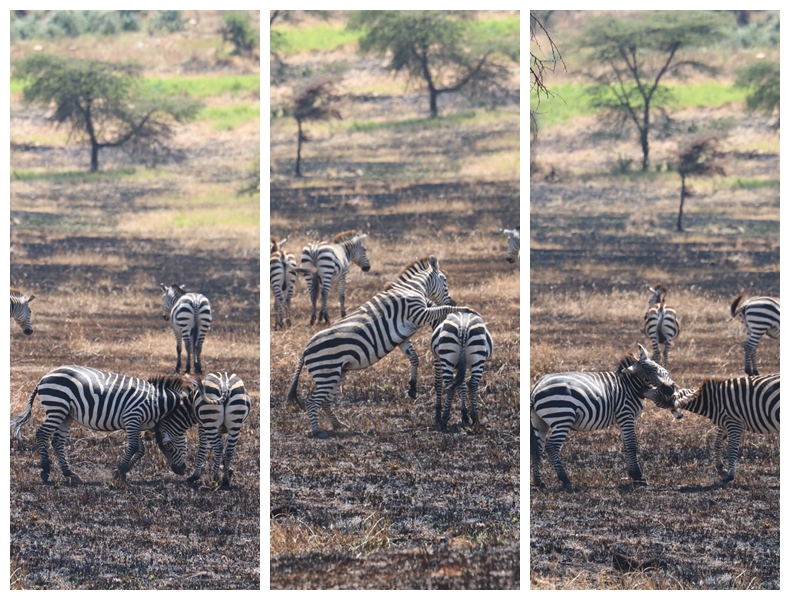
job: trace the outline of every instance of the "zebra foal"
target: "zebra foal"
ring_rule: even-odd
[[[722,478],[718,485],[726,485],[734,479],[736,461],[738,457],[743,431],[765,434],[779,432],[780,422],[780,375],[746,376],[722,380],[706,379],[698,389],[678,389],[670,400],[663,399],[652,389],[645,394],[662,407],[691,412],[709,418],[718,428],[714,448],[716,470]],[[722,456],[726,440],[727,449],[724,454],[729,466],[725,472]]]
[[[141,430],[150,429],[188,397],[193,382],[175,375],[158,376],[145,380],[87,367],[75,366],[62,366],[51,371],[39,381],[29,398],[25,412],[10,420],[13,435],[19,439],[21,427],[31,418],[33,402],[37,394],[45,413],[45,420],[36,433],[37,446],[41,457],[41,479],[46,483],[49,479],[51,465],[47,447],[50,441],[56,453],[63,476],[75,482],[80,482],[79,476],[71,470],[66,457],[65,444],[71,424],[75,421],[88,428],[101,431],[126,430],[127,449],[114,476],[124,484],[127,474],[144,454],[145,450],[140,437]],[[174,462],[175,457],[163,449],[171,469],[181,476],[185,471]]]
[[[431,339],[431,349],[434,356],[434,385],[436,396],[435,417],[436,425],[442,428],[447,426],[452,401],[456,390],[460,388],[462,421],[463,425],[469,425],[470,421],[466,406],[467,394],[471,411],[471,423],[476,424],[478,420],[476,401],[479,383],[482,376],[484,365],[493,352],[493,340],[481,316],[475,313],[451,313],[434,330]],[[442,398],[443,390],[446,396],[444,410],[442,413]],[[465,383],[467,369],[470,373],[469,382]]]
[[[543,487],[540,476],[541,454],[544,448],[554,466],[558,477],[567,491],[574,491],[559,456],[560,450],[570,430],[587,431],[603,429],[616,424],[620,430],[627,462],[627,471],[635,485],[648,485],[638,464],[635,420],[642,410],[642,400],[647,390],[654,387],[667,399],[675,392],[675,385],[665,369],[647,357],[645,349],[639,344],[639,358],[628,356],[622,359],[617,370],[610,372],[570,372],[546,375],[537,382],[530,393],[531,447],[530,452],[534,486]]]
[[[744,301],[744,294],[740,294],[732,301],[730,309],[731,318],[740,318],[748,334],[748,338],[744,348],[745,371],[746,375],[758,375],[756,360],[756,349],[763,335],[767,334],[769,338],[778,339],[780,335],[780,306],[778,298],[766,297],[754,297]]]
[[[300,357],[287,397],[305,409],[305,404],[297,398],[297,388],[301,370],[305,365],[317,387],[306,405],[313,436],[324,439],[329,434],[319,427],[318,408],[322,409],[330,419],[334,429],[344,427],[331,410],[331,403],[348,371],[364,369],[374,364],[397,347],[405,351],[406,344],[413,351],[409,340],[420,327],[443,318],[451,312],[470,312],[467,307],[456,307],[448,291],[446,278],[439,268],[437,259],[433,256],[417,260],[405,268],[397,278],[386,286],[384,290],[344,318],[337,321],[311,338]]]
[[[212,318],[209,300],[200,293],[187,293],[184,285],[174,284],[170,286],[160,283],[160,287],[163,293],[163,319],[169,321],[176,339],[177,355],[176,373],[180,372],[181,362],[182,340],[187,352],[185,374],[189,374],[193,359],[196,374],[202,375],[201,357],[203,344],[210,327]]]
[[[663,344],[663,367],[668,367],[668,352],[673,341],[680,332],[680,320],[675,310],[665,304],[667,288],[658,282],[654,287],[648,288],[651,294],[648,306],[648,310],[644,316],[643,332],[651,341],[653,350],[652,361],[660,362],[659,344]]]
[[[318,293],[316,286],[320,283],[321,301],[321,309],[317,319],[328,324],[329,320],[327,306],[329,291],[333,282],[337,282],[341,312],[341,318],[346,316],[345,303],[345,293],[346,277],[351,263],[357,264],[363,272],[369,271],[370,265],[364,244],[367,235],[359,234],[353,231],[346,231],[335,236],[331,242],[313,242],[303,248],[301,259],[301,267],[305,269],[305,276],[312,303],[311,326],[316,322],[316,309]]]
[[[14,288],[10,288],[10,306],[11,304],[10,317],[22,328],[24,335],[31,335],[33,332],[29,303],[35,298],[35,294],[27,297],[19,290]]]

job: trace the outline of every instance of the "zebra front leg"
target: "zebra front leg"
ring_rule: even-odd
[[[723,478],[724,478],[726,474],[723,467],[722,455],[726,438],[727,440],[727,431],[725,426],[719,426],[715,440],[713,449],[715,461],[715,467],[718,474]]]
[[[127,450],[119,465],[118,469],[114,477],[121,485],[125,485],[126,480],[126,476],[130,471],[132,467],[145,453],[145,449],[140,438],[140,423],[139,419],[131,419],[125,426],[127,438]]]
[[[621,435],[624,446],[624,452],[626,456],[627,464],[627,471],[632,480],[634,485],[643,486],[647,486],[648,482],[644,477],[638,462],[637,453],[637,444],[635,432],[635,425],[633,417],[627,417],[620,425]]]
[[[756,363],[756,349],[761,336],[756,336],[751,333],[744,347],[745,359],[745,373],[748,375],[759,375]]]
[[[410,398],[415,399],[417,395],[416,388],[418,367],[419,365],[419,358],[410,341],[408,340],[399,345],[399,347],[409,360],[411,368],[408,394]]]

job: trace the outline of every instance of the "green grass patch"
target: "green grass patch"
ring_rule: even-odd
[[[362,34],[358,31],[349,31],[343,26],[335,26],[328,24],[322,24],[308,28],[274,27],[271,32],[276,32],[279,44],[277,51],[286,55],[310,51],[331,51],[347,45],[356,44]]]
[[[234,129],[244,122],[260,118],[260,110],[258,106],[252,106],[244,104],[239,104],[226,107],[210,107],[202,109],[198,115],[198,119],[205,120],[214,121],[213,128],[216,130],[225,131]]]
[[[214,228],[221,227],[242,226],[259,227],[260,221],[260,202],[248,202],[238,206],[234,206],[232,210],[228,210],[226,206],[219,206],[212,208],[191,210],[186,212],[178,212],[172,215],[165,215],[160,221],[162,226],[170,226],[178,228],[210,227]]]
[[[433,119],[429,118],[414,118],[395,121],[353,121],[346,126],[352,131],[401,130],[416,130],[438,128],[455,125],[475,119],[476,115],[476,111],[471,111],[448,116],[441,116]]]
[[[100,171],[93,173],[81,171],[47,172],[16,170],[11,170],[11,180],[31,181],[38,180],[71,181],[76,183],[81,182],[102,181],[118,179],[124,179],[134,175],[136,172],[136,168],[123,168],[112,170]]]
[[[185,94],[197,98],[203,98],[225,94],[230,94],[234,96],[251,93],[260,94],[260,75],[237,75],[235,76],[175,77],[164,79],[147,79],[143,81],[147,91],[169,95]]]
[[[734,189],[752,189],[767,188],[780,188],[780,180],[776,179],[765,180],[737,178],[728,178],[732,180],[731,185]]]

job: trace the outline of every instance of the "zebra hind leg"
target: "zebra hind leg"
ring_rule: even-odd
[[[230,465],[238,438],[240,431],[236,431],[228,434],[225,452],[223,456],[223,467],[224,473],[221,485],[221,489],[230,489],[230,480],[234,472]]]
[[[72,484],[78,483],[82,482],[81,478],[71,469],[66,459],[65,446],[68,430],[57,429],[54,433],[52,440],[52,445],[55,450],[58,457],[59,464],[64,477],[68,478]]]

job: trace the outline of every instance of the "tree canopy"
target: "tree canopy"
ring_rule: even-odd
[[[740,70],[735,83],[736,87],[746,88],[750,91],[746,99],[747,109],[753,112],[760,111],[770,116],[780,109],[780,66],[778,62],[764,61],[758,61]],[[779,126],[778,119],[775,126]]]
[[[57,125],[67,125],[71,139],[89,142],[91,147],[91,173],[98,170],[100,149],[106,147],[126,147],[138,156],[153,159],[167,149],[166,143],[172,135],[172,125],[193,119],[202,105],[199,101],[183,96],[156,96],[146,92],[141,85],[141,66],[130,63],[112,63],[94,60],[44,54],[35,54],[14,63],[14,76],[26,81],[23,94],[24,102],[38,104],[47,108],[54,105],[54,109],[49,119]]]
[[[429,93],[431,118],[438,117],[438,96],[463,89],[476,90],[498,88],[509,75],[509,66],[519,60],[519,35],[500,37],[482,35],[476,26],[471,11],[360,11],[352,14],[348,27],[362,32],[359,44],[361,53],[373,53],[389,57],[388,69],[394,72],[405,72],[412,82],[425,83]]]
[[[662,82],[669,76],[682,76],[688,69],[715,73],[715,69],[686,55],[685,51],[718,41],[727,29],[733,26],[733,15],[709,11],[651,11],[631,19],[615,19],[604,17],[592,19],[582,34],[580,46],[588,50],[587,60],[590,67],[590,75],[595,83],[591,89],[592,105],[602,110],[620,126],[631,123],[637,128],[643,155],[642,170],[649,168],[649,136],[654,127],[651,117],[653,108],[662,111],[672,94]]]

